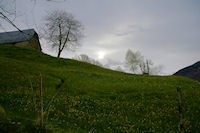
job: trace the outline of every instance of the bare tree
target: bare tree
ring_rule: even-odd
[[[2,22],[5,21],[6,22],[15,28],[19,31],[23,33],[23,32],[15,22],[15,20],[17,17],[17,6],[16,6],[17,4],[16,3],[20,0],[0,0],[0,24],[1,30],[2,28],[5,32],[6,30],[7,29],[3,27],[5,27]],[[65,0],[43,0],[47,2],[61,3],[67,1]],[[35,6],[37,0],[30,0],[28,1],[32,1]],[[1,21],[2,19],[3,21]],[[25,32],[24,34],[26,34]]]
[[[124,72],[123,67],[122,69],[119,65],[118,68],[117,66],[115,70],[120,72]]]
[[[143,61],[143,57],[140,52],[134,52],[129,49],[126,54],[125,61],[125,67],[126,67],[131,71],[134,73],[136,73],[136,72],[139,68],[140,65]]]
[[[146,59],[146,63],[145,61],[141,61],[139,64],[140,69],[143,75],[144,74],[150,74],[151,69],[153,65],[153,63],[150,59]]]
[[[155,67],[153,63],[150,59],[146,59],[146,61],[139,51],[135,52],[133,52],[130,50],[128,50],[126,54],[125,61],[126,61],[125,63],[125,67],[129,68],[129,70],[135,73],[139,73],[140,70],[140,73],[145,74],[156,75],[160,73],[161,73],[162,66],[161,68],[161,66]]]
[[[16,13],[16,0],[0,0],[0,13],[4,13],[2,14],[9,16],[14,15],[15,17]]]
[[[95,60],[91,58],[87,55],[85,54],[82,54],[78,56],[75,56],[73,59],[85,62],[93,64],[99,66],[103,66],[101,63],[96,60]]]
[[[82,55],[76,56],[75,55],[74,59],[81,61],[90,63],[91,62],[89,56],[85,54],[80,54]]]
[[[11,25],[19,31],[22,32],[19,27],[15,24],[14,20],[16,19],[17,15],[17,8],[16,4],[17,0],[0,0],[0,19],[5,21]],[[47,2],[63,2],[66,0],[47,0]],[[1,28],[5,30],[4,27],[4,25],[3,27],[1,22],[0,24]],[[29,1],[34,1],[35,4],[36,2],[36,0],[31,0]]]
[[[45,21],[44,34],[44,38],[51,42],[52,46],[52,47],[56,47],[58,50],[58,52],[57,57],[59,58],[62,52],[65,48],[69,50],[75,50],[76,47],[80,46],[79,42],[80,38],[81,40],[83,27],[80,22],[73,17],[72,14],[70,14],[64,11],[60,10],[56,10],[52,12],[45,17]]]
[[[16,17],[16,0],[0,0],[0,19],[5,21],[7,22],[19,30],[19,29],[13,22]],[[1,25],[3,29],[2,23],[0,23],[0,27]]]

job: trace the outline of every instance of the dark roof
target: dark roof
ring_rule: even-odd
[[[26,30],[18,31],[6,32],[0,33],[0,44],[14,43],[27,41],[31,39],[34,35],[36,33],[34,29],[28,29]]]

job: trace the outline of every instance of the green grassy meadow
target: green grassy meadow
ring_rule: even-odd
[[[52,57],[35,50],[2,45],[0,45],[0,132],[28,132],[39,132],[40,116],[40,74],[42,75],[43,81],[44,120],[45,130],[49,132],[108,132],[180,132],[179,123],[178,107],[176,87],[180,86],[182,90],[182,101],[185,132],[198,132],[200,129],[200,83],[196,81],[187,78],[175,76],[154,76],[129,74],[102,68],[91,64],[68,59],[60,59]]]

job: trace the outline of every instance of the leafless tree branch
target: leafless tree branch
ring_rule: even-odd
[[[53,47],[57,47],[58,49],[58,53],[57,57],[60,57],[60,55],[64,49],[73,50],[75,49],[75,47],[79,46],[79,43],[78,43],[82,36],[81,30],[83,29],[81,23],[77,20],[70,14],[64,11],[58,10],[56,10],[52,12],[45,17],[45,21],[46,21],[44,29],[45,32],[44,37],[45,39],[50,41],[51,42]]]

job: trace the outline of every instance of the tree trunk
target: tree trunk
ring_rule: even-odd
[[[149,62],[150,61],[146,60],[147,69],[147,73],[149,76]]]
[[[60,58],[61,52],[63,51],[59,50],[57,57]]]

